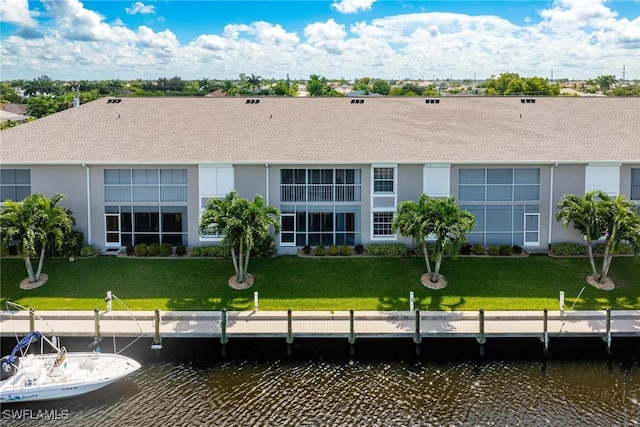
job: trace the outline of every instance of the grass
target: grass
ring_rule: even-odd
[[[83,310],[104,309],[106,292],[111,291],[132,310],[218,310],[224,307],[230,310],[253,310],[253,292],[259,292],[259,310],[369,310],[409,310],[409,291],[415,292],[416,306],[422,310],[527,310],[558,309],[559,292],[564,290],[566,308],[575,303],[575,309],[640,309],[640,257],[623,257],[614,259],[610,275],[617,285],[614,291],[601,291],[587,284],[585,278],[590,271],[587,258],[572,258],[558,259],[540,255],[523,258],[446,258],[441,271],[450,283],[444,290],[435,291],[422,287],[420,277],[425,271],[424,259],[419,258],[301,258],[290,256],[250,261],[249,270],[255,277],[255,285],[248,290],[236,291],[228,287],[227,281],[234,274],[231,261],[215,259],[152,259],[101,257],[78,259],[74,262],[58,259],[46,260],[43,271],[50,276],[45,285],[33,290],[21,290],[18,283],[27,276],[23,259],[3,258],[1,262],[0,302],[3,309],[7,300],[38,310]],[[574,300],[584,286],[584,291],[579,300]]]

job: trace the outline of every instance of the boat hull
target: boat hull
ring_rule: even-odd
[[[58,362],[56,354],[30,355],[20,358],[16,375],[0,382],[0,403],[39,401],[70,398],[98,390],[122,379],[141,368],[138,362],[122,355],[97,353],[68,353],[62,362]]]

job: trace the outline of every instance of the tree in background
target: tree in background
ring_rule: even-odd
[[[251,76],[247,78],[247,81],[246,86],[250,89],[253,95],[256,91],[259,90],[262,84],[261,76],[257,76],[253,74],[251,74]]]
[[[589,191],[582,197],[572,194],[566,194],[562,196],[558,205],[559,210],[556,217],[565,227],[570,224],[586,238],[588,254],[592,272],[591,279],[600,284],[606,284],[612,258],[622,243],[629,244],[635,254],[640,253],[640,216],[636,211],[637,207],[633,202],[626,200],[624,195],[619,195],[614,199],[602,191]],[[604,238],[604,253],[601,272],[597,270],[594,257],[593,243]]]
[[[595,80],[596,84],[598,85],[600,89],[603,93],[608,91],[613,88],[613,87],[617,82],[617,78],[613,75],[599,75]]]
[[[280,213],[276,208],[265,205],[264,200],[260,195],[256,195],[253,202],[238,196],[236,192],[232,191],[223,199],[213,199],[209,201],[202,216],[199,227],[201,233],[211,227],[216,228],[220,234],[225,235],[221,243],[230,251],[236,275],[230,281],[230,286],[233,282],[239,288],[246,288],[252,286],[253,278],[248,272],[248,266],[251,253],[257,244],[270,237],[271,226],[277,233],[279,226]]]
[[[61,248],[64,243],[64,238],[71,233],[71,229],[74,222],[73,218],[69,210],[57,205],[65,196],[61,194],[57,194],[50,199],[38,193],[34,193],[26,197],[20,202],[5,200],[0,211],[0,235],[3,245],[8,247],[16,244],[18,252],[24,259],[30,283],[35,283],[41,278],[42,270],[47,246]],[[34,272],[30,258],[38,256],[39,252],[39,261],[37,270]]]
[[[38,95],[36,96],[30,96],[27,101],[26,108],[27,113],[31,116],[35,118],[40,118],[54,113],[59,111],[58,104],[55,98],[49,95]]]

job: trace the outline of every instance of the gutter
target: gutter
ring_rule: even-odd
[[[89,166],[82,162],[82,167],[86,168],[86,179],[87,201],[87,244],[92,246],[91,219],[91,201],[90,178],[90,170]]]
[[[553,218],[553,208],[554,210],[553,201],[554,179],[554,170],[558,165],[557,161],[555,164],[551,166],[550,173],[550,180],[549,203],[549,212],[548,235],[548,249],[551,249],[552,230]]]

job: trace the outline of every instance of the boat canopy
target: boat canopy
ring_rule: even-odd
[[[10,355],[8,360],[11,364],[15,362],[15,357],[18,351],[29,346],[33,342],[37,341],[43,336],[39,331],[34,331],[29,334],[23,337],[16,345]]]

